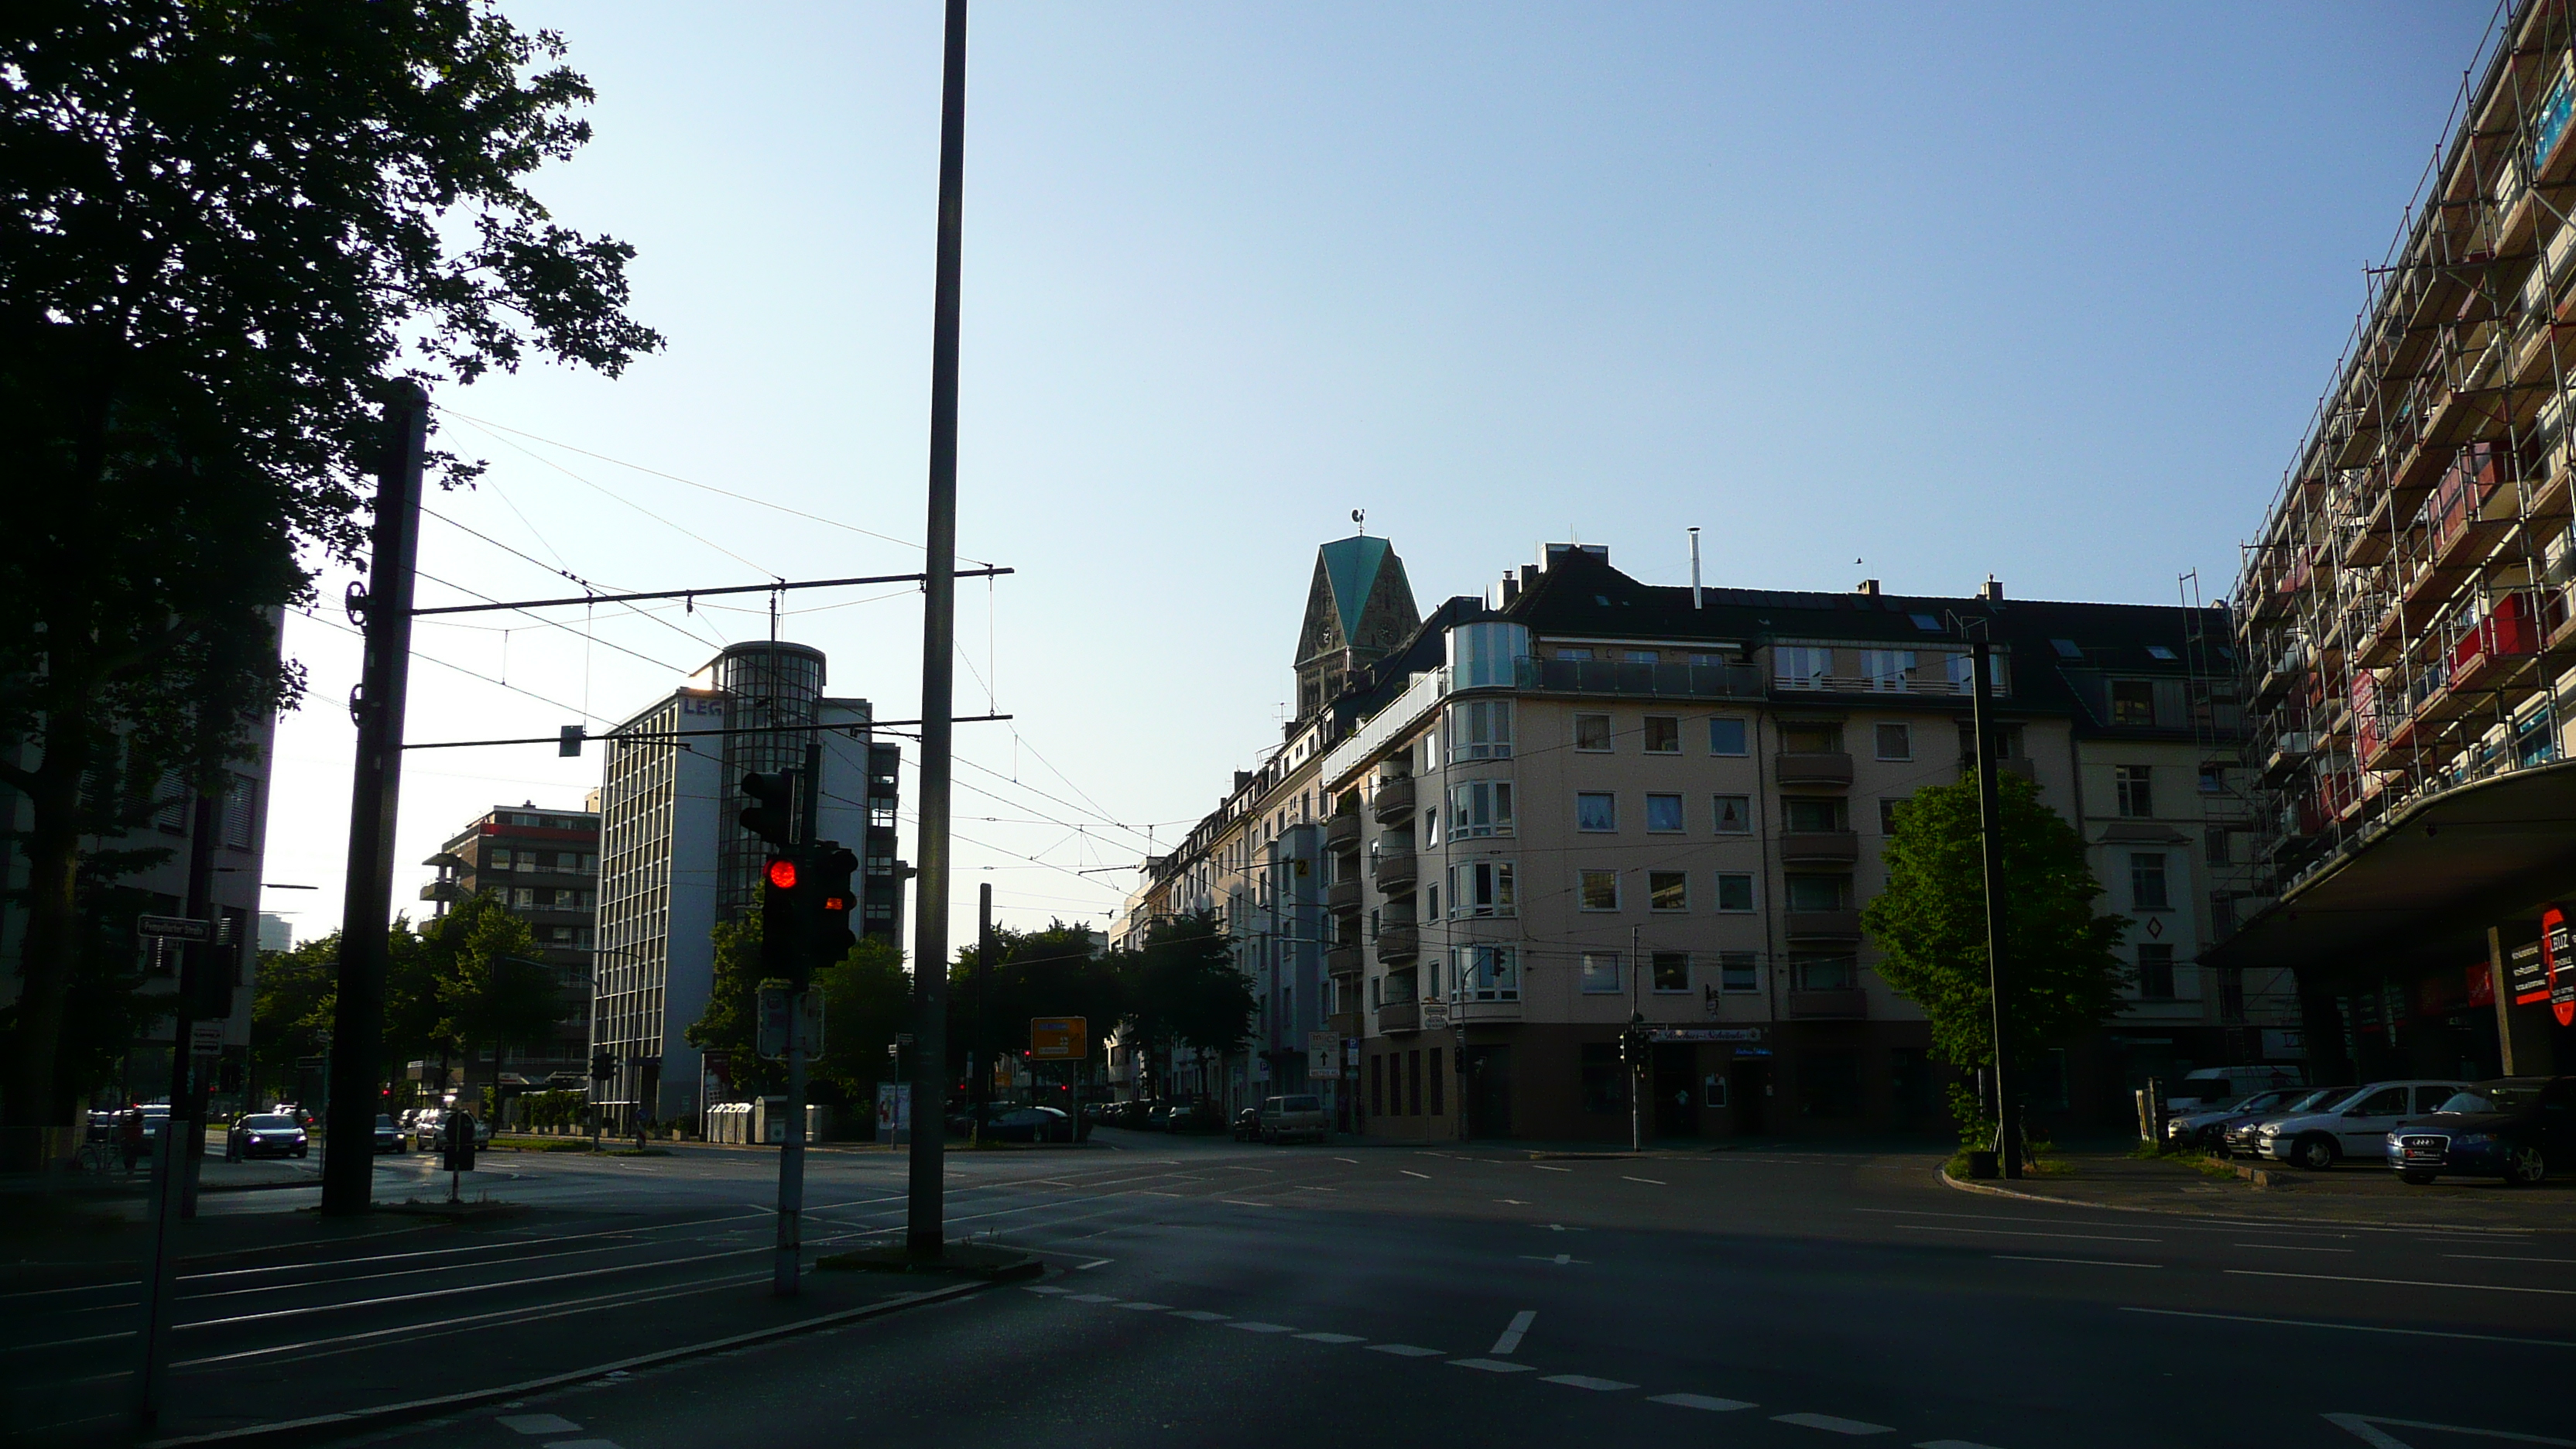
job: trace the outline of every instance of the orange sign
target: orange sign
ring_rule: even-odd
[[[1056,1061],[1082,1059],[1088,1056],[1087,1019],[1082,1017],[1041,1017],[1030,1020],[1030,1058],[1034,1061]]]

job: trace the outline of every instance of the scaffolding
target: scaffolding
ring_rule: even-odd
[[[2278,896],[2374,838],[2404,805],[2481,779],[2561,759],[2576,682],[2576,629],[2571,629],[2569,398],[2576,384],[2576,126],[2576,58],[2569,53],[2576,0],[2510,0],[2500,8],[2455,101],[2446,144],[2429,163],[2383,264],[2368,270],[2366,299],[2336,373],[2242,567],[2233,607],[2262,842],[2254,894]]]

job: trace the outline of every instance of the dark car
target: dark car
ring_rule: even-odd
[[[1232,1124],[1231,1134],[1234,1140],[1243,1142],[1258,1141],[1261,1135],[1260,1110],[1256,1105],[1240,1109],[1235,1115]]]
[[[2387,1132],[2387,1161],[2405,1183],[2422,1185],[2443,1174],[2500,1177],[2513,1184],[2530,1185],[2543,1181],[2552,1167],[2576,1164],[2576,1077],[2511,1077],[2484,1082],[2453,1095],[2433,1113]]]
[[[1077,1140],[1077,1128],[1072,1118],[1059,1109],[1041,1106],[1026,1106],[999,1110],[988,1117],[982,1133],[983,1140],[1005,1142],[1073,1142]]]
[[[403,1131],[390,1114],[378,1114],[373,1125],[372,1150],[379,1154],[399,1154],[407,1150]]]
[[[274,1113],[247,1115],[236,1120],[228,1134],[229,1155],[244,1159],[265,1156],[306,1157],[309,1151],[308,1137],[304,1128],[290,1115]]]
[[[2165,1123],[2166,1145],[2173,1149],[2224,1151],[2226,1130],[2245,1120],[2294,1110],[2294,1104],[2312,1094],[2308,1088],[2275,1088],[2256,1092],[2221,1107],[2175,1114]]]

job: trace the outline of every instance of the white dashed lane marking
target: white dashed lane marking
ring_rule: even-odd
[[[1230,1315],[1204,1310],[1177,1310],[1171,1316],[1178,1318],[1201,1322],[1223,1322],[1229,1320]]]
[[[1399,1169],[1399,1171],[1405,1175],[1412,1176],[1424,1180],[1430,1180],[1430,1175],[1408,1169]]]
[[[1311,1332],[1294,1335],[1302,1340],[1336,1345],[1365,1342],[1364,1336],[1327,1332]]]
[[[578,1423],[554,1414],[514,1414],[498,1416],[496,1423],[523,1435],[578,1433],[581,1427]]]
[[[1450,1361],[1453,1366],[1464,1367],[1492,1373],[1516,1373],[1533,1371],[1530,1366],[1491,1358],[1465,1358]]]
[[[1169,1310],[1169,1305],[1137,1300],[1131,1300],[1115,1305],[1125,1310],[1148,1312],[1159,1312]]]
[[[1536,1315],[1535,1310],[1522,1310],[1515,1315],[1489,1352],[1495,1355],[1503,1355],[1513,1352],[1534,1322]]]
[[[2092,1260],[2058,1257],[2000,1254],[1990,1254],[1992,1258],[1999,1260],[2038,1263],[2159,1269],[2165,1266],[2161,1264],[2118,1260]]]
[[[1730,1412],[1758,1407],[1755,1403],[1688,1393],[1676,1393],[1652,1396],[1646,1401],[1711,1412]]]
[[[1624,1391],[1639,1387],[1631,1383],[1577,1374],[1561,1374],[1542,1377],[1541,1381],[1602,1392]]]
[[[1261,1334],[1279,1334],[1296,1332],[1291,1326],[1255,1321],[1237,1321],[1229,1324],[1230,1327],[1244,1331]]]
[[[1771,1416],[1775,1422],[1850,1436],[1864,1436],[1895,1432],[1892,1427],[1816,1413],[1794,1413]]]
[[[1623,1175],[1623,1180],[1653,1185],[1668,1185],[1666,1181],[1633,1176]]]
[[[1370,1350],[1405,1357],[1425,1357],[1442,1356],[1442,1350],[1399,1343],[1382,1343],[1370,1345]]]

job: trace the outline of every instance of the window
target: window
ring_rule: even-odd
[[[1369,982],[1370,1009],[1378,1009],[1384,1005],[1383,977],[1372,976]]]
[[[1881,835],[1892,837],[1896,832],[1899,814],[1909,802],[1906,798],[1881,798],[1878,802]]]
[[[2144,680],[2112,680],[2110,686],[2111,723],[2118,726],[2151,726],[2155,724],[2154,691],[2152,682]]]
[[[1612,748],[1611,717],[1605,714],[1578,714],[1573,717],[1576,750],[1587,752],[1610,752]]]
[[[2170,909],[2165,852],[2136,851],[2129,854],[2133,909],[2160,911]]]
[[[1584,1043],[1580,1050],[1580,1067],[1584,1111],[1594,1114],[1613,1114],[1625,1111],[1623,1071],[1618,1058],[1619,1046],[1617,1042]]]
[[[1960,654],[1948,657],[1946,668],[1949,681],[1956,693],[1963,695],[1973,694],[1973,654]],[[1990,654],[1988,675],[1990,692],[1997,695],[2009,694],[2008,657],[1998,652]]]
[[[2204,858],[2207,864],[2222,865],[2230,863],[2231,853],[2230,833],[2224,827],[2210,827],[2205,830],[2204,847]]]
[[[2212,794],[2223,793],[2225,789],[2225,766],[2213,764],[2205,764],[2200,767],[2198,777],[2198,790],[2204,794]]]
[[[1715,876],[1716,890],[1716,910],[1725,913],[1751,913],[1754,908],[1753,876],[1748,873],[1721,872]]]
[[[1649,871],[1650,910],[1661,912],[1683,912],[1688,910],[1687,873],[1682,871]]]
[[[1479,759],[1509,758],[1512,754],[1512,729],[1511,702],[1507,700],[1485,700],[1451,705],[1448,712],[1448,757],[1451,762]]]
[[[1780,728],[1781,748],[1785,753],[1825,754],[1840,753],[1843,748],[1842,730],[1839,723],[1785,723]]]
[[[219,843],[225,847],[238,850],[250,850],[257,846],[256,816],[258,781],[236,772],[227,775],[228,787],[220,806]]]
[[[1849,990],[1859,986],[1856,958],[1846,954],[1793,954],[1791,960],[1792,980],[1796,989],[1808,991]]]
[[[1913,757],[1910,725],[1902,723],[1878,723],[1874,729],[1876,759],[1883,761],[1910,761]]]
[[[1453,786],[1450,791],[1450,835],[1454,838],[1469,838],[1511,834],[1513,830],[1513,787],[1509,781],[1476,781]]]
[[[1646,753],[1677,754],[1681,753],[1679,717],[1648,715],[1643,718],[1643,748]]]
[[[1615,832],[1618,828],[1614,794],[1607,792],[1578,792],[1576,799],[1578,830],[1586,832]]]
[[[1772,649],[1776,682],[1781,688],[1813,690],[1823,689],[1831,669],[1832,651],[1826,648],[1791,646],[1776,646]]]
[[[2114,766],[2116,806],[2119,816],[2134,818],[2153,817],[2152,767],[2141,765]]]
[[[1918,629],[1928,633],[1938,633],[1944,631],[1940,618],[1928,613],[1914,613],[1909,616],[1911,621]]]
[[[1435,953],[1425,964],[1424,969],[1427,973],[1427,991],[1423,999],[1437,1001],[1445,999],[1442,984],[1442,974],[1443,962],[1441,956]]]
[[[1435,883],[1425,887],[1426,901],[1425,918],[1436,920],[1441,918],[1440,901],[1440,886]]]
[[[2177,661],[2178,657],[2173,650],[2166,646],[2157,644],[2146,645],[2146,651],[2150,657],[2160,661],[2171,662]]]
[[[1650,967],[1653,991],[1660,993],[1687,993],[1690,989],[1690,955],[1685,952],[1652,952]]]
[[[1622,989],[1620,974],[1620,956],[1616,953],[1587,952],[1581,955],[1579,989],[1582,994],[1618,994]]]
[[[1678,794],[1647,794],[1646,799],[1646,830],[1651,833],[1681,833],[1685,828],[1682,796]]]
[[[1740,757],[1749,754],[1747,720],[1737,717],[1713,717],[1708,720],[1709,753],[1713,755]]]
[[[2060,659],[2080,661],[2084,658],[2084,650],[2072,640],[2061,638],[2056,638],[2049,641]]]
[[[1837,832],[1846,828],[1845,802],[1839,797],[1791,797],[1782,798],[1785,831],[1804,833]]]
[[[1788,910],[1795,912],[1821,912],[1838,911],[1844,908],[1849,877],[1835,875],[1791,874],[1785,877]]]
[[[1463,999],[1483,1002],[1519,1000],[1516,948],[1509,946],[1475,946],[1462,949],[1459,955],[1458,980]]]
[[[1757,953],[1752,951],[1726,951],[1718,953],[1721,992],[1729,994],[1755,993],[1760,990],[1758,959]]]
[[[1593,661],[1594,655],[1589,647],[1561,647],[1556,650],[1555,658],[1562,660],[1581,662]]]
[[[1632,663],[1654,664],[1658,662],[1660,657],[1658,652],[1653,650],[1633,650],[1626,650],[1622,656],[1625,662]]]
[[[1424,847],[1436,846],[1441,841],[1440,828],[1441,808],[1435,804],[1423,808],[1420,813]]]
[[[2142,944],[2137,947],[2137,968],[2138,994],[2142,1000],[2169,1001],[2175,998],[2174,949],[2170,944]]]
[[[1615,911],[1619,909],[1619,873],[1614,870],[1586,870],[1579,871],[1579,909],[1586,911]]]
[[[1718,795],[1713,797],[1714,832],[1720,834],[1746,834],[1751,832],[1749,797],[1742,795]]]
[[[1909,689],[1917,664],[1917,653],[1906,650],[1866,650],[1861,653],[1862,674],[1868,688],[1877,692],[1904,692]]]
[[[505,848],[494,848],[488,854],[487,870],[494,872],[509,872],[512,868],[512,852]]]
[[[1510,861],[1479,861],[1453,865],[1449,871],[1452,918],[1508,916],[1515,914],[1513,866]]]

